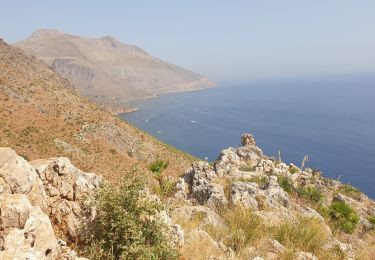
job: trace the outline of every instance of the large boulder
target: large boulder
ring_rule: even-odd
[[[240,204],[245,207],[247,208],[251,208],[257,211],[258,207],[258,203],[256,198],[259,192],[259,188],[257,184],[253,183],[243,182],[239,181],[234,183],[233,184],[230,191],[231,201],[234,205]]]
[[[45,193],[43,185],[40,179],[34,168],[22,157],[17,155],[16,152],[9,148],[0,147],[0,193],[16,193],[25,194],[33,205],[39,206],[42,210],[46,210],[47,206],[47,197]]]
[[[50,217],[58,227],[64,227],[63,229],[59,228],[65,236],[64,238],[74,242],[78,236],[78,231],[81,221],[84,216],[85,211],[82,207],[85,200],[90,200],[95,189],[97,189],[102,181],[102,178],[94,174],[84,172],[72,165],[69,159],[64,157],[62,157],[31,161],[30,163],[35,169],[45,188],[48,199],[48,209],[47,211]]]
[[[67,158],[56,158],[34,161],[30,163],[16,154],[16,152],[8,148],[0,148],[0,259],[66,259],[70,260],[78,259],[76,252],[69,249],[64,241],[57,239],[54,230],[64,231],[68,238],[76,238],[80,222],[84,218],[82,204],[85,199],[90,197],[95,189],[99,187],[101,178],[93,174],[84,173],[72,165]],[[50,218],[55,220],[52,224]]]
[[[237,175],[239,171],[239,166],[241,165],[241,161],[239,156],[237,155],[236,151],[237,150],[233,148],[229,148],[222,151],[219,157],[216,161],[214,165],[215,170],[217,175],[223,177],[223,176],[232,175]]]
[[[0,259],[8,260],[13,259],[75,259],[74,257],[66,257],[69,256],[76,256],[75,252],[60,244],[55,236],[49,217],[41,210],[39,206],[32,206],[26,195],[22,194],[12,194],[4,193],[0,199],[0,221],[1,225],[0,232]]]

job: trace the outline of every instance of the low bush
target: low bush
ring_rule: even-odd
[[[346,203],[343,201],[336,201],[332,202],[329,208],[329,216],[334,227],[346,233],[351,234],[355,230],[356,226],[359,221],[359,218],[355,211]]]
[[[158,202],[149,199],[145,190],[145,186],[139,178],[133,177],[123,178],[121,185],[117,188],[111,186],[107,184],[101,188],[96,197],[97,216],[93,222],[85,224],[81,233],[81,242],[78,248],[82,255],[91,259],[176,259],[177,255],[176,251],[171,245],[166,235],[166,226],[159,221],[156,215],[163,209],[162,205]]]

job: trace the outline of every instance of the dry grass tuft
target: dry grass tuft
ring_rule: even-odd
[[[260,217],[254,214],[251,209],[247,209],[240,206],[231,207],[226,210],[221,214],[224,222],[225,226],[219,229],[219,228],[212,226],[205,227],[207,231],[215,240],[223,242],[227,246],[238,252],[245,248],[247,246],[253,241],[258,238],[262,235],[262,230],[263,226]]]

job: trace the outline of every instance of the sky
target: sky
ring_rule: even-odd
[[[231,0],[152,0],[120,1],[70,0],[58,1],[0,0],[1,11],[0,20],[0,37],[10,43],[14,43],[28,37],[36,28],[55,28],[71,34],[94,38],[106,35],[111,35],[123,42],[139,46],[154,56],[208,76],[214,80],[237,80],[324,75],[366,74],[375,75],[375,0],[272,0]]]

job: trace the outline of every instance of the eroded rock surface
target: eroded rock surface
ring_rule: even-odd
[[[253,213],[261,218],[264,225],[270,228],[274,228],[286,222],[293,223],[297,217],[312,219],[316,220],[328,238],[325,247],[338,249],[346,259],[355,259],[354,244],[339,242],[325,218],[320,214],[316,203],[320,202],[319,206],[328,209],[334,201],[344,202],[354,209],[359,216],[358,232],[366,232],[375,228],[368,219],[375,215],[375,203],[362,193],[337,181],[324,178],[319,171],[307,168],[300,168],[293,164],[288,165],[282,162],[281,158],[277,159],[265,156],[260,148],[256,146],[255,140],[251,134],[242,134],[242,147],[224,149],[220,154],[217,160],[211,163],[201,161],[193,163],[191,168],[177,181],[175,199],[182,201],[184,206],[177,207],[174,211],[173,217],[177,219],[184,218],[193,222],[193,226],[200,230],[200,236],[207,225],[209,231],[214,225],[218,230],[227,228],[223,222],[225,216],[219,214],[233,206],[238,206],[251,209]],[[265,259],[277,259],[284,250],[286,245],[280,244],[277,240],[273,240],[268,252],[264,253]],[[294,259],[319,259],[312,252],[295,251]],[[252,248],[250,256],[256,255],[256,248]],[[185,233],[185,238],[188,240],[193,236]],[[204,233],[206,237],[210,237],[209,233]],[[348,239],[342,235],[341,239]],[[364,242],[360,240],[356,244]]]
[[[80,259],[74,251],[68,248],[66,243],[57,237],[56,231],[65,238],[76,240],[80,221],[84,218],[82,204],[101,183],[101,178],[93,174],[84,173],[72,165],[67,158],[55,158],[34,161],[30,163],[8,148],[0,148],[0,259]]]

